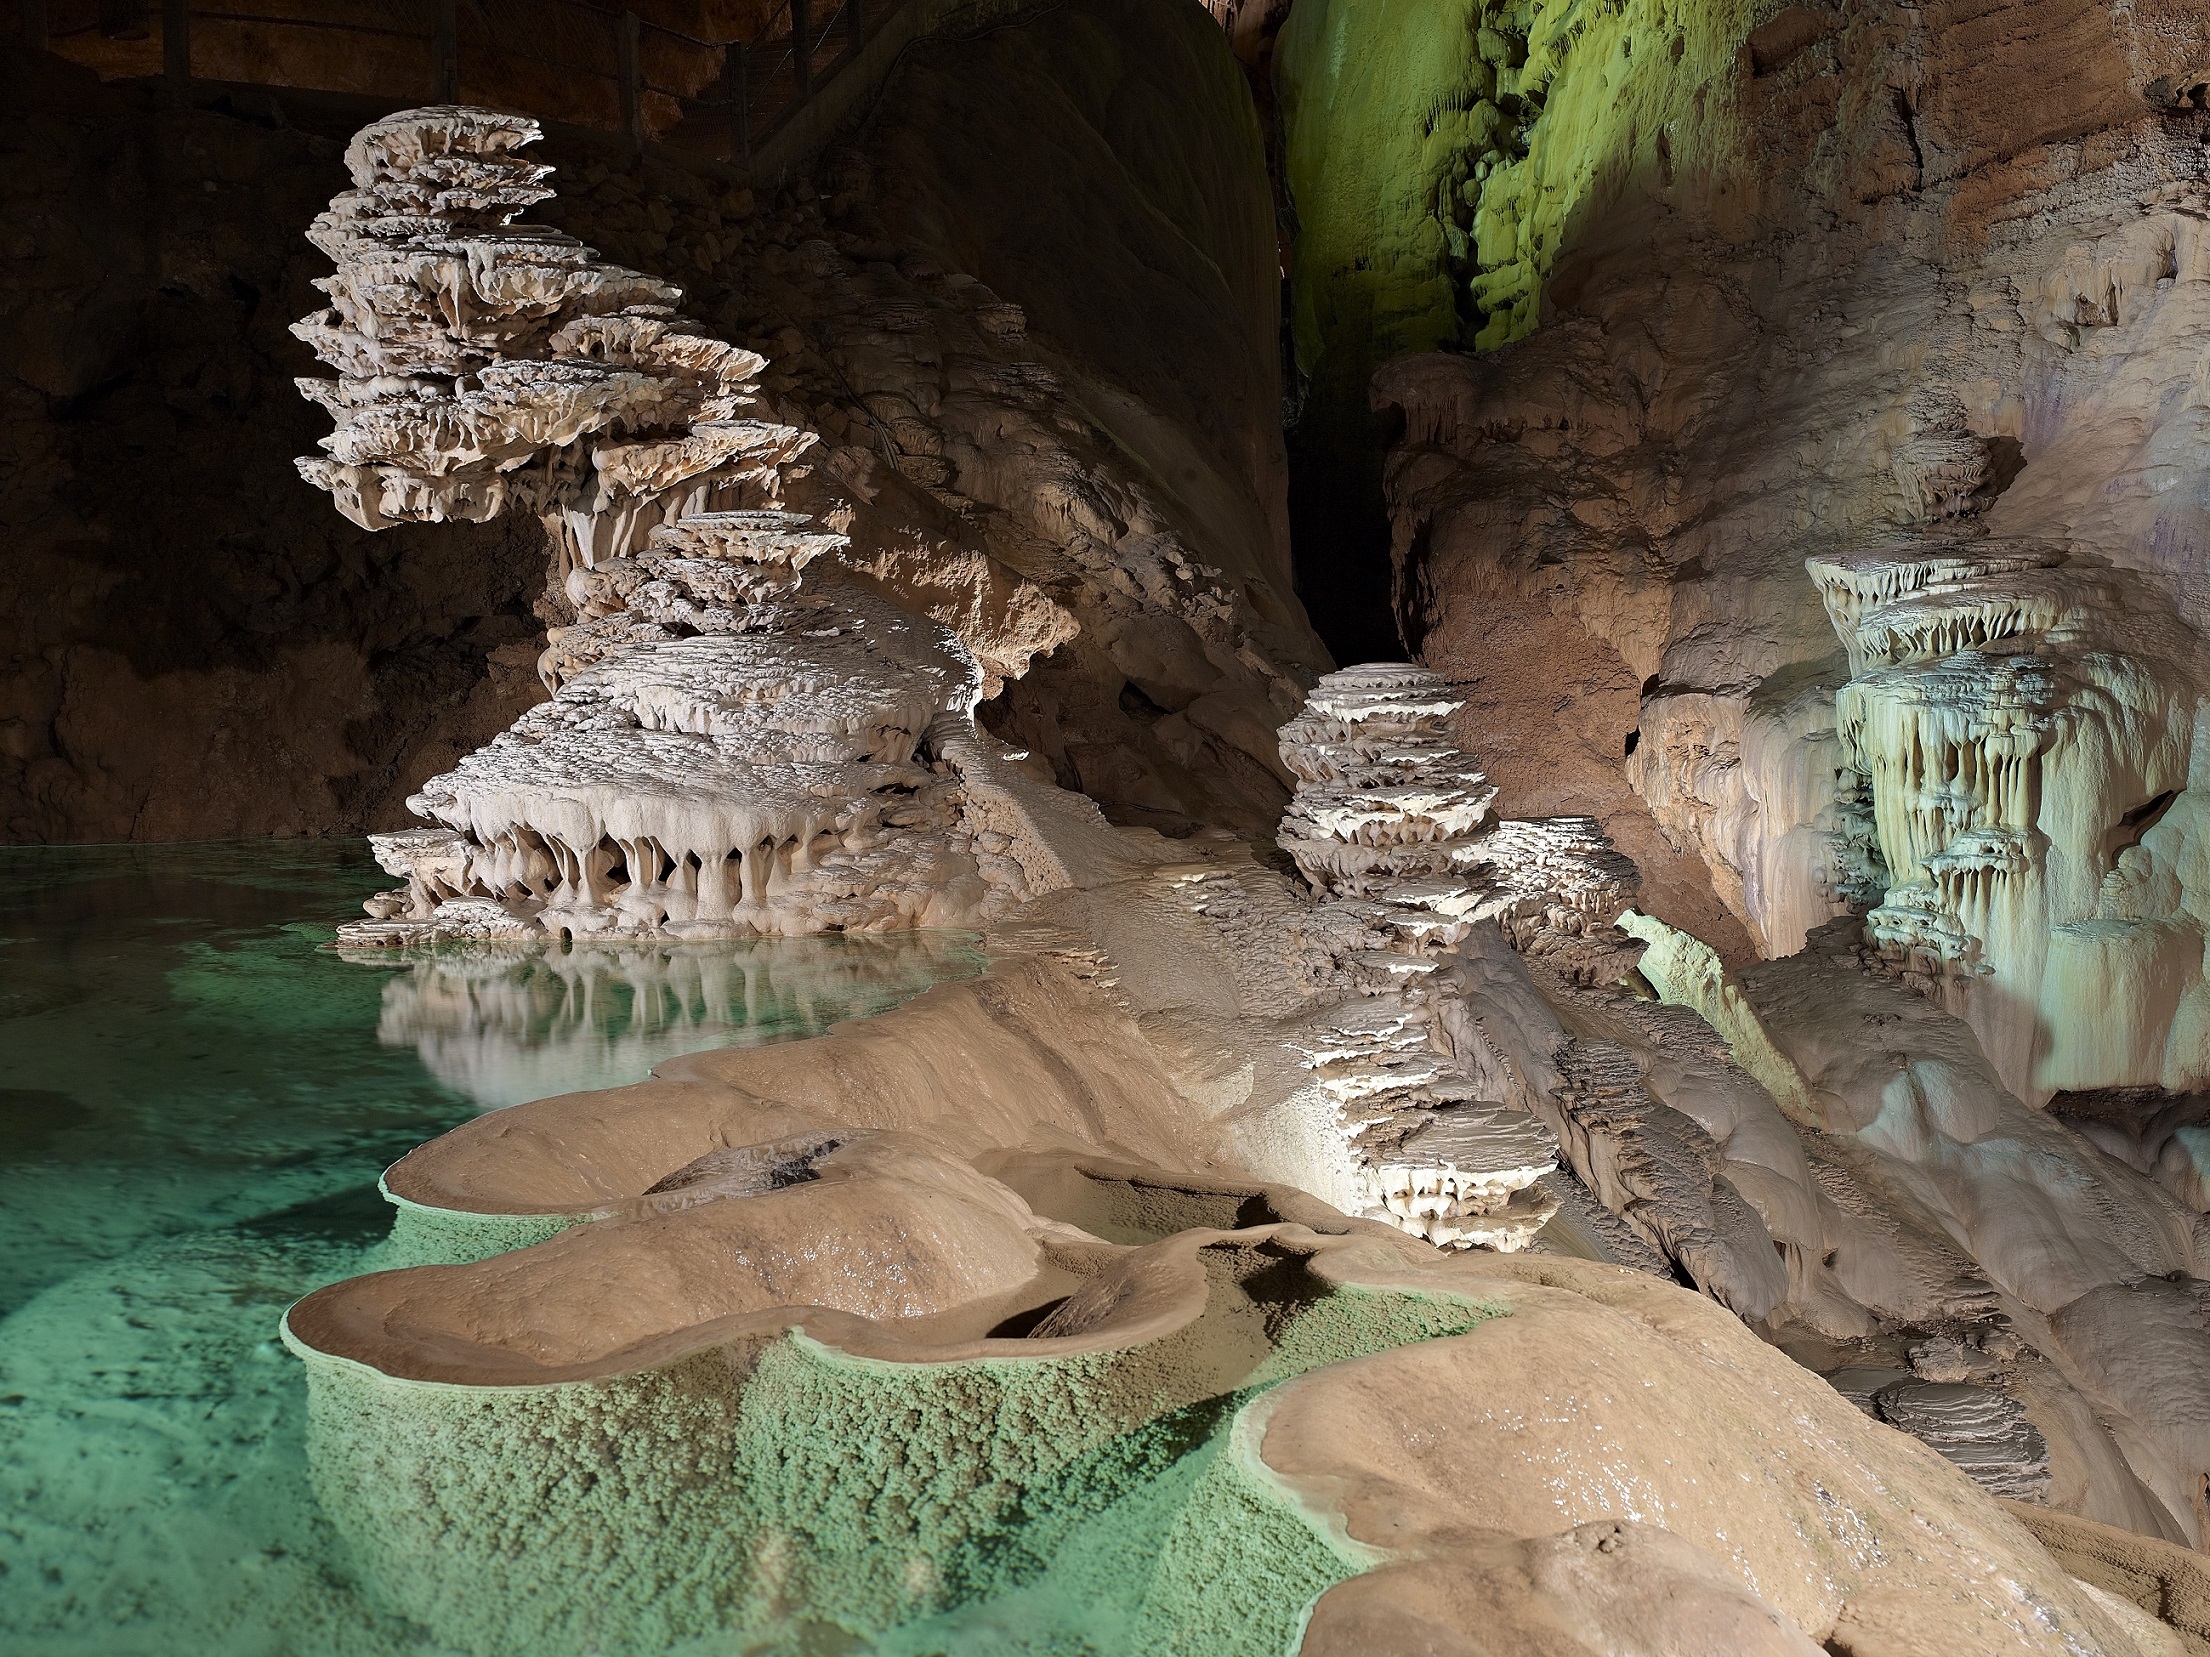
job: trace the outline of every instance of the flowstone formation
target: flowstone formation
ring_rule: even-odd
[[[847,546],[846,537],[780,506],[786,475],[816,441],[810,431],[750,417],[765,360],[679,317],[677,287],[601,261],[572,237],[514,222],[549,172],[511,153],[539,135],[534,121],[477,109],[405,111],[362,130],[346,151],[356,188],[338,197],[311,234],[340,267],[323,285],[334,304],[295,329],[341,377],[300,383],[339,423],[300,470],[363,527],[535,512],[553,540],[555,577],[579,619],[551,632],[539,671],[554,697],[407,802],[441,827],[372,837],[379,862],[408,885],[373,900],[342,940],[355,947],[436,937],[734,936],[962,925],[1028,881],[1007,823],[981,826],[948,754],[988,763],[972,721],[984,670],[950,632],[850,583],[803,581],[810,564]]]
[[[1774,1339],[1875,1413],[1962,1464],[1998,1495],[2033,1487],[2054,1508],[2175,1541],[2199,1542],[2210,1414],[2210,1346],[2198,1310],[2210,1267],[2210,1219],[2007,1089],[1969,1027],[1883,968],[1857,921],[1832,922],[1798,955],[1731,972],[1705,946],[1639,914],[1621,923],[1650,942],[1639,970],[1666,998],[1707,1018],[1754,1081],[1768,1116],[1764,1176],[1741,1185],[1782,1249],[1786,1289],[1765,1318]]]
[[[1522,1249],[1556,1211],[1557,1199],[1536,1184],[1557,1166],[1558,1144],[1548,1125],[1525,1108],[1497,1103],[1444,1055],[1433,980],[1448,951],[1485,923],[1500,923],[1525,950],[1572,961],[1583,975],[1616,978],[1633,956],[1603,937],[1633,894],[1633,870],[1585,820],[1503,822],[1492,809],[1496,792],[1472,758],[1452,745],[1445,722],[1463,705],[1437,675],[1411,664],[1384,662],[1325,675],[1282,736],[1282,760],[1299,781],[1279,839],[1342,933],[1334,953],[1359,993],[1300,1048],[1352,1157],[1352,1192],[1328,1192],[1353,1210],[1445,1245]]]
[[[643,1652],[719,1634],[774,1650],[856,1638],[883,1652],[1032,1653],[1075,1645],[1115,1657],[1213,1657],[1352,1650],[1388,1604],[1427,1634],[1498,1625],[1543,1653],[1617,1650],[1622,1600],[1664,1607],[1671,1650],[1692,1651],[1717,1610],[1754,1652],[1993,1650],[2145,1657],[2171,1648],[2148,1617],[2073,1582],[1955,1469],[1882,1431],[1723,1312],[1662,1283],[1583,1262],[1437,1254],[1290,1192],[1068,1154],[999,1154],[976,1168],[900,1134],[865,1134],[795,1154],[783,1173],[691,1199],[684,1181],[538,1247],[474,1264],[384,1273],[323,1289],[291,1310],[285,1339],[308,1365],[315,1486],[374,1603],[463,1651]],[[1478,1610],[1424,1603],[1435,1580],[1475,1582]],[[1475,1537],[1447,1517],[1470,1502],[1491,1521]],[[1512,1569],[1560,1549],[1583,1570]]]
[[[1395,836],[1489,895],[1438,930],[1377,860],[1365,895],[1310,900],[1287,875],[1221,838],[1038,899],[991,928],[989,972],[800,1044],[685,1055],[630,1089],[533,1101],[458,1127],[386,1172],[402,1216],[387,1272],[327,1288],[293,1312],[289,1338],[308,1364],[318,1488],[376,1600],[464,1649],[643,1650],[722,1629],[793,1644],[823,1622],[891,1651],[1048,1649],[1071,1626],[1100,1653],[1281,1651],[1341,1649],[1383,1604],[1430,1628],[1600,1626],[1615,1583],[1772,1632],[1898,1657],[1937,1636],[1957,1650],[2165,1651],[2154,1628],[2050,1573],[1971,1478],[2011,1491],[2047,1487],[2052,1499],[2176,1538],[2193,1437],[2179,1285],[2139,1274],[2193,1269],[2193,1238],[2171,1201],[2132,1175],[2085,1186],[2065,1218],[2070,1252],[2052,1281],[2014,1168],[2053,1151],[2063,1131],[2016,1103],[1974,1184],[1939,1188],[1997,1232],[2025,1215],[2001,1261],[2020,1303],[1973,1273],[1875,1149],[1836,1130],[1815,1151],[1697,1015],[1599,980],[1630,953],[1594,927],[1545,943],[1542,916],[1576,906],[1482,869],[1484,785],[1427,721],[1449,696],[1418,670],[1389,667],[1320,688],[1327,742],[1407,755],[1435,778],[1367,776],[1366,845],[1389,844],[1377,797],[1404,814]],[[1512,1209],[1466,1212],[1525,1173],[1527,1153],[1572,1164],[1635,1244],[1615,1249],[1562,1206],[1526,1251],[1432,1248],[1410,1235],[1525,1237]],[[1993,1087],[1956,1022],[1901,985],[1855,972],[1879,1018],[1915,1013],[1914,1052],[1952,1040],[1939,1097]],[[1881,1368],[1869,1412],[1752,1335],[1747,1319],[1796,1344],[1825,1339],[1848,1368]],[[2128,1297],[2155,1299],[2154,1341],[2179,1356],[2083,1375],[2115,1322],[2144,1328]],[[1384,1114],[1433,1134],[1462,1113],[1472,1147],[1351,1143],[1341,1130]],[[1857,1110],[1895,1089],[1876,1067],[1817,1079]],[[1257,1170],[1376,1209],[1387,1223],[1335,1213]],[[1353,1052],[1343,1035],[1379,1012],[1386,1051]],[[1426,1597],[1477,1580],[1477,1613]],[[1377,1201],[1385,1167],[1409,1170],[1398,1205]],[[534,1591],[500,1594],[519,1547]],[[1495,1522],[1478,1544],[1460,1528],[1468,1502]],[[2114,1216],[2124,1248],[2096,1239],[2087,1216]],[[1420,801],[1469,812],[1430,830]],[[1549,1208],[1541,1174],[1515,1206]],[[1886,1050],[1848,1030],[1846,1056]]]
[[[2210,897],[2202,861],[2203,798],[2190,788],[2201,737],[2194,642],[2170,612],[2137,592],[2140,582],[2042,540],[1934,536],[1806,562],[1849,657],[1850,677],[1836,694],[1847,864],[1877,902],[1866,918],[1867,935],[1906,976],[1972,1025],[2012,1089],[2033,1100],[2062,1089],[2149,1085],[2184,1091],[2210,1080],[2210,987],[2202,972]]]

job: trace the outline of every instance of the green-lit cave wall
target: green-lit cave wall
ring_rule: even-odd
[[[1794,8],[1727,0],[1295,0],[1273,56],[1283,169],[1293,233],[1288,326],[1293,359],[1292,492],[1305,597],[1338,656],[1395,649],[1380,476],[1386,433],[1368,407],[1368,378],[1386,360],[1438,348],[1489,351],[1526,337],[1540,322],[1544,291],[1571,287],[1573,257],[1633,235],[1647,210],[1690,213],[1724,235],[1755,218],[1754,192],[1719,161],[1735,147],[1733,85],[1755,68],[1751,30],[1786,51]],[[1821,26],[1804,12],[1806,39]]]

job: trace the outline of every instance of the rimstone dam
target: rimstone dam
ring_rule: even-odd
[[[8,529],[0,780],[0,1646],[12,1653],[531,1657],[2173,1657],[2210,1650],[2210,8],[2193,1],[1744,0],[427,0],[355,14],[45,0],[0,54],[0,511]]]

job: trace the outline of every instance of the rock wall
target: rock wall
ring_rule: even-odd
[[[286,330],[328,265],[296,234],[343,179],[336,140],[231,114],[177,110],[51,61],[13,68],[1,120],[10,258],[0,265],[1,524],[7,541],[0,598],[0,836],[17,841],[160,839],[347,829],[394,819],[406,789],[489,735],[538,695],[531,669],[545,559],[534,524],[407,528],[376,539],[337,518],[290,468],[322,423],[289,384],[312,361]]]
[[[1272,735],[1329,659],[1307,619],[1290,566],[1280,414],[1278,267],[1263,138],[1235,59],[1203,11],[1168,0],[1075,0],[973,39],[926,42],[911,52],[849,149],[829,156],[822,205],[838,244],[855,263],[905,248],[903,294],[928,309],[908,340],[869,339],[836,305],[782,283],[759,290],[768,316],[789,318],[816,349],[799,360],[806,391],[853,419],[852,447],[891,455],[891,470],[924,483],[966,540],[1048,592],[1080,631],[981,713],[985,724],[1045,759],[1057,781],[1092,795],[1114,819],[1182,833],[1196,820],[1269,836],[1289,787]],[[850,455],[866,484],[883,468]]]
[[[1587,809],[1645,866],[1651,904],[1733,953],[1785,954],[1840,906],[1877,900],[1892,881],[1851,854],[1875,808],[1834,716],[1834,694],[1851,673],[1804,563],[1933,538],[2044,537],[2079,570],[2132,572],[2103,606],[2120,631],[2159,638],[2201,618],[2202,493],[2181,455],[2203,419],[2194,379],[2205,292],[2191,256],[2205,117],[2192,90],[2203,31],[2182,9],[2041,2],[1985,7],[1570,6],[1424,7],[1424,26],[1463,66],[1422,143],[1428,182],[1389,226],[1398,246],[1434,242],[1428,284],[1461,314],[1456,351],[1395,362],[1376,379],[1376,405],[1404,426],[1389,467],[1400,621],[1431,666],[1469,685],[1478,748],[1514,809]],[[2034,822],[2052,846],[2071,838],[2089,887],[2113,869],[2127,819],[2177,780],[2091,790],[2092,832]],[[2017,1038],[1974,1020],[2022,1092],[2087,1081],[2037,1072]],[[2191,705],[2195,644],[2183,630],[2165,688]]]

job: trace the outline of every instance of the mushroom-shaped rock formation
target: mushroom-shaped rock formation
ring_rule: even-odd
[[[748,616],[755,630],[623,639],[564,683],[559,693],[409,802],[450,829],[375,837],[379,859],[410,886],[379,901],[402,927],[428,925],[475,935],[660,933],[694,938],[956,924],[981,910],[989,895],[962,825],[960,785],[918,756],[938,718],[965,721],[979,688],[979,670],[949,633],[855,587]]]
[[[816,441],[810,432],[749,417],[763,360],[676,314],[679,288],[599,261],[592,250],[559,233],[513,223],[550,171],[511,154],[539,135],[535,122],[483,109],[405,111],[362,130],[346,153],[354,181],[311,232],[340,268],[322,284],[333,305],[296,329],[340,375],[301,384],[339,423],[301,472],[363,526],[535,511],[547,526],[558,580],[578,619],[551,632],[539,670],[554,698],[408,801],[439,827],[373,837],[379,864],[408,884],[371,900],[343,940],[354,947],[440,937],[781,935],[966,924],[1034,888],[1050,860],[1021,851],[1017,810],[978,800],[950,754],[990,773],[985,793],[1011,787],[971,718],[985,675],[954,635],[849,582],[804,581],[809,564],[846,546],[845,536],[781,507],[783,468]]]

